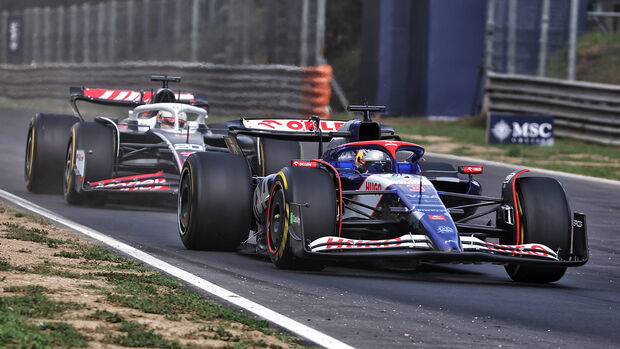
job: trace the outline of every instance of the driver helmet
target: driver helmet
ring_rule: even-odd
[[[363,173],[371,172],[372,173],[380,173],[389,172],[392,167],[392,163],[391,159],[388,154],[382,151],[373,149],[362,149],[357,152],[355,159],[355,167],[358,172]]]
[[[159,111],[157,115],[157,119],[160,127],[166,129],[173,129],[175,120],[174,114],[168,111]],[[183,128],[185,125],[187,120],[187,116],[185,112],[178,112],[178,124],[179,128]]]

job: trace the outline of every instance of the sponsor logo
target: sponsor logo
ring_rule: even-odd
[[[425,192],[425,190],[423,186],[421,188],[419,184],[407,184],[407,188],[408,188],[413,191],[420,192],[418,191]]]
[[[489,131],[488,136],[489,140],[489,144],[507,143],[518,144],[553,145],[553,117],[545,115],[507,115],[491,114],[489,117]]]
[[[451,227],[447,226],[439,226],[437,229],[438,232],[441,233],[453,233],[454,231]]]
[[[573,222],[573,226],[577,228],[582,228],[583,226],[583,221],[579,220],[574,220]]]
[[[180,143],[178,144],[174,144],[175,151],[176,150],[185,150],[202,151],[204,150],[203,146],[199,144]]]
[[[446,219],[444,215],[428,215],[429,219],[434,220],[440,220],[445,221]]]
[[[375,191],[382,190],[382,187],[380,183],[378,183],[366,182],[365,190],[370,191]]]
[[[157,178],[155,179],[150,179],[131,181],[127,182],[113,183],[100,183],[95,186],[94,189],[111,188],[117,188],[122,191],[135,190],[155,190],[162,189],[162,185],[167,183],[165,178]]]
[[[400,237],[391,239],[379,240],[355,240],[340,238],[333,238],[329,237],[327,241],[326,249],[330,249],[337,248],[335,249],[350,248],[370,248],[393,247],[402,245],[402,240]]]
[[[496,138],[501,142],[502,142],[508,138],[512,132],[511,128],[504,120],[500,120],[491,130],[491,131]]]
[[[481,166],[462,166],[462,172],[466,174],[479,174],[483,172],[483,167]]]
[[[294,160],[292,160],[291,163],[292,166],[301,167],[317,167],[317,163],[312,161]]]
[[[262,120],[243,120],[243,123],[246,128],[253,129],[278,130],[279,131],[294,131],[301,132],[316,131],[316,122],[309,120],[274,120],[264,119]],[[337,131],[345,122],[325,120],[320,122],[320,127],[322,131]]]
[[[84,174],[85,162],[85,151],[80,149],[78,149],[77,151],[76,149],[75,164],[75,169],[76,175],[81,178]]]
[[[507,176],[506,177],[503,182],[503,184],[507,184],[516,174],[518,172],[513,172],[511,173]]]
[[[294,215],[292,211],[290,214],[290,224],[300,224],[300,218]]]

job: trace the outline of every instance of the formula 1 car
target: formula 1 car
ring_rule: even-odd
[[[449,164],[421,162],[425,150],[419,145],[400,141],[391,129],[370,120],[370,113],[385,109],[378,106],[350,106],[348,110],[364,112],[364,120],[352,120],[327,130],[320,120],[247,120],[228,124],[227,145],[231,153],[202,152],[190,155],[183,166],[178,197],[178,228],[181,240],[188,249],[235,250],[238,246],[253,247],[257,253],[267,254],[277,268],[321,270],[328,261],[345,259],[352,260],[387,259],[439,263],[472,263],[487,262],[504,265],[512,280],[543,283],[557,281],[563,276],[567,267],[583,265],[588,260],[585,215],[571,212],[565,193],[560,183],[551,178],[523,176],[528,170],[511,173],[502,181],[502,197],[481,196],[481,185],[472,176],[483,172],[481,166],[460,166],[457,170]],[[289,148],[295,148],[297,142],[314,140],[318,145],[318,157],[308,159],[286,158],[287,166],[265,173],[235,141],[250,136],[288,141]],[[495,224],[475,224],[475,219],[491,214]],[[326,151],[322,150],[324,141],[329,141]]]
[[[27,139],[25,162],[25,179],[27,188],[32,192],[63,192],[66,200],[72,204],[102,204],[109,192],[142,192],[176,194],[179,175],[184,161],[191,153],[208,149],[203,138],[211,133],[206,126],[208,102],[204,96],[172,91],[168,86],[169,82],[180,82],[180,77],[152,76],[151,81],[161,81],[163,86],[155,92],[82,88],[71,87],[70,91],[72,107],[75,115],[37,114],[30,123]],[[135,109],[129,111],[129,117],[121,120],[107,116],[98,116],[88,122],[78,110],[77,101],[113,106],[122,106]]]

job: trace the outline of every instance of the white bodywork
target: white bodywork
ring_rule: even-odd
[[[205,109],[181,103],[157,103],[139,106],[129,112],[129,120],[137,120],[138,124],[138,130],[143,132],[156,127],[157,119],[156,115],[148,118],[138,118],[138,115],[145,112],[154,111],[167,111],[175,116],[174,128],[166,131],[173,132],[179,132],[185,130],[179,127],[179,113],[183,112],[197,114],[198,118],[193,121],[188,121],[187,124],[190,133],[194,133],[200,124],[205,124],[205,121],[208,116]]]

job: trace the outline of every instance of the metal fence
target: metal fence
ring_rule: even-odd
[[[605,84],[590,83],[520,75],[489,73],[486,88],[487,109],[491,111],[501,112],[543,114],[554,116],[554,132],[557,136],[616,146],[620,146],[620,86]]]
[[[80,5],[35,8],[0,12],[0,44],[2,48],[0,63],[21,64],[40,64],[54,62],[75,62],[90,63],[149,60],[206,62],[225,64],[281,64],[305,66],[321,64],[325,19],[325,0],[304,0],[300,1],[272,0],[103,0],[99,3],[85,2]],[[62,0],[49,3],[63,4]]]
[[[10,98],[49,98],[69,101],[69,86],[80,86],[100,88],[148,90],[148,86],[159,87],[149,82],[149,77],[154,74],[178,75],[182,77],[180,88],[184,91],[204,93],[210,102],[210,112],[222,115],[279,117],[299,117],[313,114],[325,118],[329,117],[330,80],[332,72],[330,66],[306,67],[279,65],[226,65],[207,63],[175,62],[123,62],[119,63],[53,63],[33,66],[17,65],[0,65],[0,95]]]
[[[322,52],[325,27],[325,0],[137,0],[89,2],[67,6],[60,0],[49,0],[54,6],[0,12],[0,77],[5,83],[0,88],[0,96],[12,98],[68,98],[68,87],[72,85],[108,88],[144,88],[149,86],[148,76],[163,73],[183,76],[183,89],[207,94],[214,113],[227,115],[274,116],[294,116],[312,114],[329,117],[330,82],[334,84],[331,69],[323,64]]]

